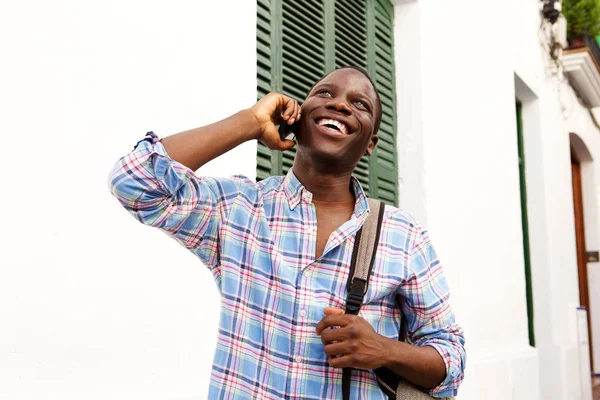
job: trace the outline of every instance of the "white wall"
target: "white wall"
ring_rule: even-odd
[[[105,179],[114,162],[149,130],[165,135],[214,121],[252,104],[256,95],[255,52],[255,10],[253,1],[177,2],[140,1],[82,2],[63,0],[53,4],[32,0],[0,6],[0,49],[4,62],[0,63],[0,130],[5,134],[0,165],[5,172],[0,206],[5,209],[0,244],[0,398],[89,399],[188,399],[205,397],[216,335],[219,301],[211,276],[193,256],[155,230],[139,225],[109,196]],[[401,204],[427,225],[447,270],[455,312],[467,335],[468,365],[460,399],[578,399],[575,309],[578,299],[569,156],[569,131],[579,134],[589,149],[600,149],[598,131],[576,101],[566,120],[560,109],[573,93],[547,75],[537,33],[539,21],[537,0],[512,0],[499,7],[484,1],[396,0],[396,34]],[[514,99],[526,95],[524,109],[537,349],[528,346]],[[248,144],[203,169],[205,174],[255,174],[255,144]],[[583,171],[588,184],[585,194],[586,226],[594,225],[600,200],[598,162]],[[593,304],[600,304],[600,276],[590,264],[590,283]],[[588,228],[588,248],[600,245],[598,230]],[[599,306],[591,321],[600,327]]]
[[[505,35],[506,19],[510,14],[505,7],[496,7],[491,17],[488,3],[479,1],[444,2],[423,1],[422,6],[424,129],[427,200],[429,228],[446,265],[457,315],[466,332],[468,357],[467,372],[461,398],[471,399],[536,398],[537,369],[523,367],[531,364],[532,353],[528,345],[526,308],[515,113],[514,73],[512,65],[513,48]],[[498,377],[508,385],[498,385]]]
[[[148,129],[164,135],[209,123],[253,104],[256,97],[255,2],[239,0],[204,2],[184,0],[172,2],[127,0],[113,1],[28,1],[0,3],[0,130],[3,134],[1,165],[3,174],[0,204],[3,211],[0,248],[0,399],[198,399],[206,396],[218,321],[219,297],[209,272],[191,255],[161,233],[136,223],[109,195],[105,178],[116,160],[130,150]],[[255,176],[255,144],[248,144],[223,160],[206,167],[205,173],[224,175],[239,173]]]
[[[578,294],[569,152],[569,127],[561,111],[565,89],[559,91],[558,81],[550,74],[539,36],[539,2],[535,0],[514,0],[500,4],[476,0],[465,0],[449,2],[430,0],[396,0],[396,61],[398,72],[399,157],[409,161],[401,162],[400,183],[403,190],[402,205],[425,219],[446,268],[457,318],[466,330],[468,356],[466,378],[460,392],[460,399],[546,398],[571,400],[579,398],[576,310]],[[515,109],[516,96],[523,101],[531,256],[534,293],[536,348],[531,348],[528,341]]]

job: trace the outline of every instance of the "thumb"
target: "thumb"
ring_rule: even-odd
[[[345,310],[340,308],[328,307],[327,306],[324,310],[325,315],[341,315],[345,314]]]
[[[296,144],[294,141],[287,139],[286,139],[282,141],[281,150],[287,150],[291,148]]]

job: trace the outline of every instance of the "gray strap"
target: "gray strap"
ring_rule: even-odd
[[[364,297],[367,291],[369,277],[374,261],[385,207],[382,202],[368,198],[370,214],[356,236],[350,269],[351,268],[347,285],[348,291],[346,302],[346,313],[357,315],[362,305]],[[342,378],[342,396],[343,400],[350,400],[350,392],[352,368],[344,368]]]
[[[362,226],[362,230],[356,261],[354,272],[352,279],[358,278],[368,282],[368,277],[374,261],[376,246],[378,241],[379,231],[378,223],[380,223],[380,214],[381,202],[378,200],[369,198],[370,215]],[[366,293],[368,285],[365,284],[364,293]]]

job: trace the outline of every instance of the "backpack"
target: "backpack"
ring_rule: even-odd
[[[369,198],[370,214],[362,227],[357,233],[355,241],[347,286],[346,314],[358,315],[368,288],[368,283],[374,263],[385,209],[385,203]],[[431,395],[412,385],[384,366],[374,370],[380,388],[387,396],[389,400],[419,400],[434,399]],[[343,400],[350,400],[350,388],[352,368],[343,368],[342,386]],[[398,340],[405,341],[404,317],[402,321]],[[402,298],[398,297],[395,302],[401,311]],[[454,398],[446,398],[450,400]]]

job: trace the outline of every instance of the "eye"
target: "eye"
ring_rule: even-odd
[[[330,90],[326,89],[322,89],[318,91],[317,94],[329,96],[327,97],[333,97],[333,93]]]
[[[358,100],[354,102],[360,107],[368,111],[370,111],[369,106],[367,102],[362,100]]]

